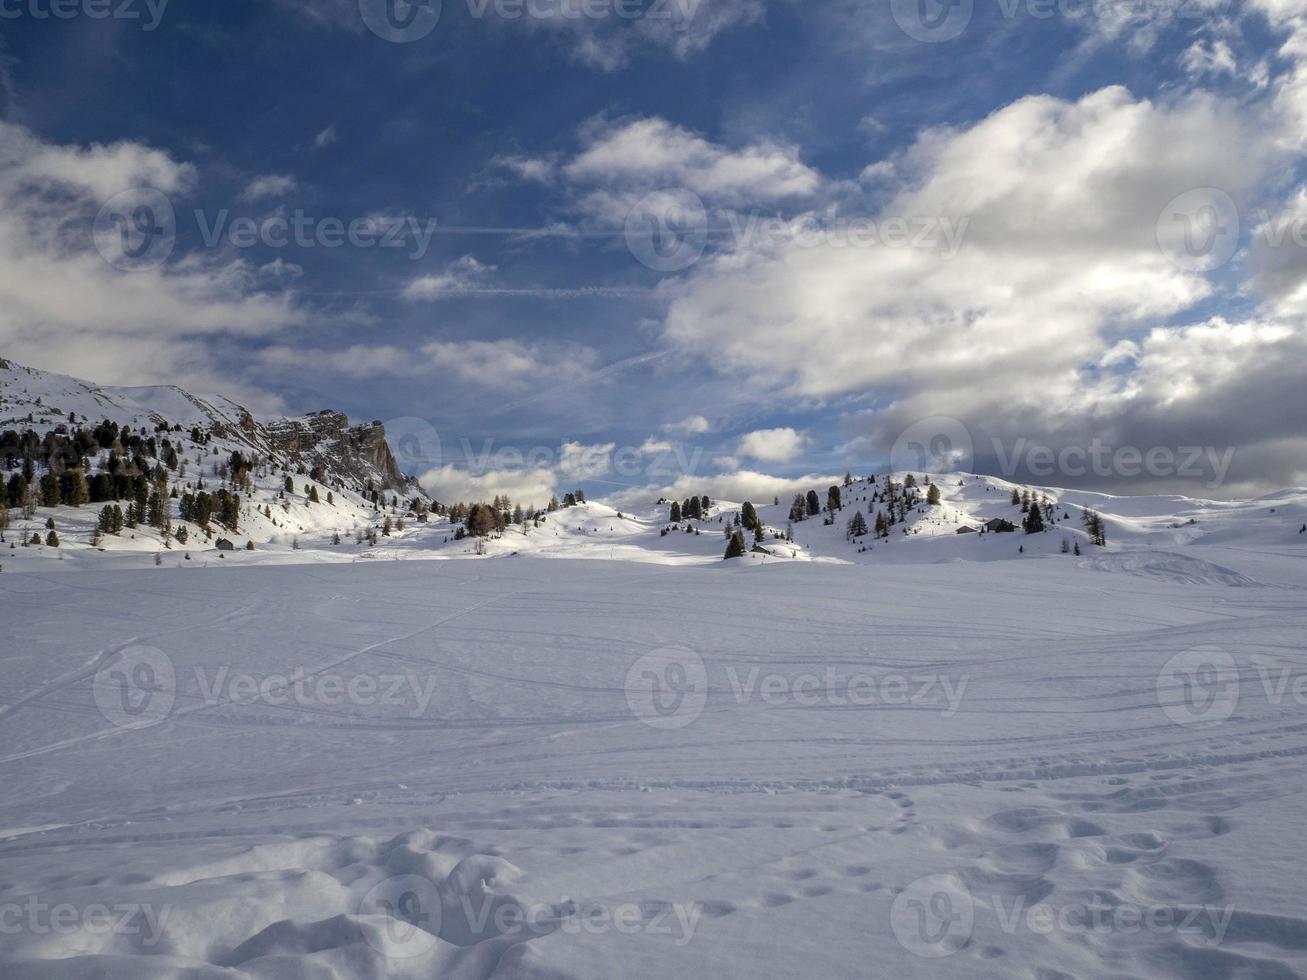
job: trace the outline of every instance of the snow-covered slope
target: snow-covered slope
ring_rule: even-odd
[[[1307,766],[1302,638],[1307,630],[1303,550],[1293,558],[1243,550],[1230,567],[1264,588],[1109,573],[1071,561],[653,566],[617,561],[374,562],[349,568],[332,565],[0,575],[6,644],[0,645],[0,975],[7,980],[311,980],[585,978],[1093,978],[1290,980],[1307,972],[1307,888],[1296,855]]]

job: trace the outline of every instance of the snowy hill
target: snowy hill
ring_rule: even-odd
[[[101,559],[139,562],[167,552],[177,561],[195,560],[203,552],[215,557],[219,541],[281,553],[296,554],[302,538],[320,541],[364,533],[367,529],[416,519],[430,502],[418,484],[400,472],[380,423],[351,425],[345,416],[329,411],[299,418],[257,419],[239,403],[221,396],[198,396],[176,387],[113,388],[0,360],[0,477],[6,484],[9,526],[0,561],[5,570],[82,567]],[[159,527],[140,520],[116,533],[97,533],[105,504],[129,508],[125,493],[99,500],[85,489],[94,474],[106,472],[114,460],[126,467],[132,459],[151,469],[150,484],[168,488]],[[236,527],[203,526],[179,511],[185,495],[229,490],[240,495]],[[75,474],[82,483],[80,494],[65,494],[58,506],[47,506],[39,487],[46,474]],[[31,466],[30,501],[17,499],[11,483]],[[237,453],[249,466],[242,475],[229,472]],[[50,531],[58,536],[58,546],[46,544]],[[70,438],[81,432],[82,443],[69,447]],[[103,445],[87,434],[99,430]]]
[[[181,462],[170,484],[183,490],[226,486],[225,468],[233,452],[258,461],[245,486],[237,534],[190,525],[185,544],[142,523],[120,534],[96,535],[100,505],[9,508],[10,529],[0,559],[3,571],[144,565],[193,561],[250,564],[531,556],[699,565],[719,564],[746,502],[714,500],[702,519],[670,522],[670,505],[652,503],[634,513],[593,501],[560,509],[481,541],[463,536],[440,512],[424,513],[431,501],[400,472],[380,423],[356,425],[330,410],[296,419],[257,419],[238,403],[219,395],[197,395],[176,387],[108,387],[0,361],[0,432],[29,430],[43,436],[109,420],[126,429],[169,439]],[[1207,501],[1173,495],[1125,496],[1016,484],[996,477],[959,473],[933,475],[881,474],[839,487],[840,508],[832,514],[826,508],[829,487],[814,487],[819,512],[791,521],[792,501],[753,501],[765,535],[739,564],[748,566],[797,561],[872,565],[1063,559],[1097,569],[1240,584],[1219,553],[1223,549],[1300,549],[1307,545],[1307,489],[1286,490],[1248,501]],[[1021,533],[1025,512],[1013,493],[1039,501],[1048,520],[1042,534]],[[1081,519],[1087,509],[1101,516],[1107,544],[1098,547]],[[985,524],[996,519],[1012,523],[1014,533],[986,532]],[[849,526],[862,513],[869,533],[854,538]],[[44,544],[51,519],[60,540],[58,549]],[[0,477],[9,481],[20,461],[10,456]],[[233,541],[235,552],[217,553],[220,538]],[[877,517],[893,519],[883,535],[876,534]],[[101,448],[90,468],[103,466],[110,452]],[[185,525],[174,504],[170,516],[175,528]],[[939,495],[936,505],[929,502],[931,482]]]

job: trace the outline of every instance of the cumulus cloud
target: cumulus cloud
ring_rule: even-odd
[[[404,289],[403,296],[411,300],[436,300],[478,288],[494,270],[494,266],[483,264],[472,256],[466,255],[447,266],[442,272],[419,277],[411,281]]]
[[[1214,295],[1217,279],[1178,256],[1159,221],[1172,199],[1195,188],[1218,187],[1246,214],[1287,157],[1282,138],[1293,118],[1266,105],[1240,105],[1200,92],[1152,102],[1112,86],[1071,102],[1041,95],[1024,98],[967,128],[931,130],[895,161],[891,195],[879,218],[966,228],[963,244],[950,258],[934,247],[895,246],[879,235],[857,248],[819,239],[762,241],[702,261],[676,289],[664,324],[667,340],[782,396],[821,400],[874,392],[885,407],[848,417],[849,425],[883,453],[909,423],[932,416],[952,416],[1009,439],[1016,433],[1084,439],[1088,430],[1110,432],[1116,440],[1139,438],[1138,426],[1171,412],[1170,444],[1202,434],[1196,422],[1163,396],[1179,382],[1177,373],[1159,370],[1156,353],[1168,334],[1150,332]],[[1286,304],[1296,299],[1306,265],[1297,254],[1286,273],[1267,258],[1261,263]],[[1238,348],[1264,358],[1290,340],[1258,331]],[[1143,360],[1108,356],[1122,339],[1143,331]],[[1280,403],[1263,403],[1255,412],[1272,429],[1286,410]],[[800,337],[802,355],[779,359],[774,352],[795,349]],[[1204,332],[1177,335],[1193,345]],[[1223,383],[1209,376],[1207,394]]]
[[[698,435],[707,433],[712,430],[712,425],[707,418],[701,415],[691,415],[679,421],[669,423],[662,425],[662,431],[669,434],[690,435]]]
[[[575,442],[563,442],[561,449],[557,468],[560,475],[571,480],[579,481],[597,478],[610,472],[614,452],[616,448],[616,443],[592,444],[583,444]]]
[[[118,257],[110,223],[104,235],[94,233],[97,211],[115,199],[129,209],[164,193],[179,204],[198,182],[197,169],[161,151],[128,141],[83,147],[52,143],[21,127],[0,122],[0,346],[13,358],[110,383],[166,382],[187,384],[205,390],[234,390],[231,380],[215,372],[202,338],[224,335],[264,336],[303,321],[304,314],[294,293],[274,285],[255,265],[220,254],[177,254],[163,259],[156,267],[125,271],[107,261]]]
[[[298,190],[298,184],[295,178],[289,175],[270,174],[254,177],[242,192],[240,196],[241,200],[250,203],[269,198],[281,197]]]
[[[525,506],[544,507],[554,492],[556,473],[550,468],[495,470],[476,473],[448,464],[428,471],[419,477],[420,485],[437,500],[444,502],[488,502],[498,495],[506,495]]]
[[[613,124],[596,124],[585,133],[586,147],[562,169],[566,177],[573,182],[597,184],[612,188],[641,189],[673,186],[688,189],[706,199],[728,205],[775,202],[811,196],[822,187],[821,175],[800,160],[797,146],[763,142],[734,149],[713,143],[696,133],[659,118],[644,118]]]
[[[794,460],[802,453],[807,442],[806,437],[791,427],[778,428],[754,431],[746,434],[740,439],[737,450],[738,455],[766,462],[788,462]]]

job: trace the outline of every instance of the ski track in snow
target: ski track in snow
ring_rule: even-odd
[[[1237,548],[1219,544],[1178,553],[1104,553],[1085,560],[844,566],[786,562],[741,569],[527,558],[477,563],[417,562],[100,573],[6,577],[6,631],[0,736],[0,969],[6,980],[514,977],[780,977],[1273,978],[1307,976],[1307,893],[1299,855],[1307,790],[1307,707],[1292,692],[1307,672],[1305,587],[1293,547]],[[270,703],[204,694],[220,669],[261,677],[303,668],[305,677],[404,675],[432,685],[430,704]],[[706,665],[703,714],[679,729],[643,725],[627,703],[626,673],[640,657],[665,647],[690,648]],[[118,728],[95,706],[93,676],[142,643],[166,652],[177,671],[177,703],[150,728]],[[1232,656],[1238,701],[1221,720],[1182,725],[1161,704],[1158,675],[1174,655],[1216,648]],[[815,704],[738,689],[753,668],[763,677],[846,676],[944,678],[966,687],[952,712],[937,685],[920,698],[851,705],[840,682]],[[368,896],[398,877],[430,883],[429,942],[419,944]],[[97,903],[138,912],[131,926],[103,933],[80,918],[68,929],[45,928],[31,901],[83,910]],[[633,929],[583,928],[577,908],[635,908]],[[1078,929],[1075,917],[1140,912],[1171,925]],[[521,929],[476,915],[508,909],[537,913],[533,929]],[[1069,916],[1046,932],[1032,908]]]

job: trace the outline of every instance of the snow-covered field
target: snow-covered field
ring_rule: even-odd
[[[593,505],[567,549],[611,533],[615,552],[488,559],[271,563],[269,551],[142,568],[141,555],[99,555],[78,574],[49,574],[54,564],[0,577],[4,640],[0,647],[0,977],[70,980],[461,977],[1293,977],[1307,974],[1307,892],[1300,853],[1307,791],[1307,541],[1296,533],[1300,497],[1231,509],[1246,531],[1230,535],[1211,504],[1197,527],[1163,519],[1159,502],[1113,509],[1110,549],[1016,556],[1024,535],[912,537],[857,554],[836,529],[805,521],[806,550],[833,560],[721,562],[722,536],[609,531]],[[636,545],[668,564],[609,560]],[[423,557],[413,538],[386,557]]]

